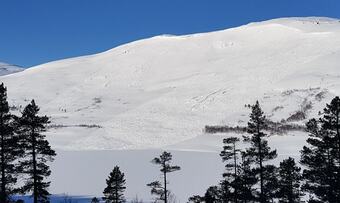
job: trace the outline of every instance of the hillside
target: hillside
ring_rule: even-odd
[[[259,100],[268,116],[273,121],[286,120],[298,112],[303,112],[306,118],[288,120],[294,123],[303,123],[307,119],[316,115],[333,96],[340,94],[340,23],[338,19],[318,18],[282,18],[215,32],[180,36],[159,36],[126,44],[98,54],[62,60],[40,65],[18,73],[0,77],[1,81],[7,85],[9,100],[19,110],[34,98],[44,114],[51,116],[53,126],[48,134],[53,146],[58,149],[77,150],[121,149],[143,149],[178,145],[190,151],[190,146],[181,144],[200,136],[205,125],[245,125],[249,111],[245,106]]]
[[[23,68],[18,66],[9,64],[2,62],[0,62],[0,76],[6,75],[22,71],[24,70]]]

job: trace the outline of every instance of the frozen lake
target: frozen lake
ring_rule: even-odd
[[[115,165],[119,165],[126,177],[127,187],[125,195],[127,199],[133,199],[137,196],[144,201],[151,201],[150,189],[145,185],[161,177],[158,166],[151,163],[152,159],[160,154],[162,150],[121,150],[99,151],[62,151],[58,150],[56,159],[51,165],[52,170],[50,191],[54,194],[67,194],[71,196],[94,196],[101,197],[103,189],[105,188],[105,180]],[[180,166],[182,170],[169,174],[169,188],[175,195],[178,202],[186,202],[189,196],[196,194],[202,195],[209,186],[217,184],[221,178],[224,166],[219,156],[219,153],[222,147],[222,140],[226,135],[205,135],[167,148],[173,154],[173,163]],[[277,149],[279,156],[275,161],[276,163],[289,156],[299,159],[299,152],[304,144],[306,138],[306,134],[297,132],[289,135],[281,136],[273,136],[269,138],[269,143],[271,147]],[[246,147],[241,141],[241,148]]]
[[[160,150],[137,150],[135,151],[83,151],[79,152],[71,151],[58,151],[58,155],[55,161],[52,165],[51,188],[52,194],[86,195],[101,196],[105,185],[105,180],[115,165],[119,165],[122,171],[126,174],[127,189],[125,194],[128,199],[132,199],[137,196],[145,201],[151,200],[150,190],[146,184],[160,178],[159,168],[150,162],[154,157],[158,156],[161,152]],[[182,170],[169,174],[169,188],[180,202],[185,202],[190,195],[203,193],[205,189],[209,186],[217,183],[223,170],[223,165],[217,152],[216,153],[198,152],[171,151],[174,159],[172,163],[181,166]]]

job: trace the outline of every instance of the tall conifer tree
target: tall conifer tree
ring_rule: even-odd
[[[269,188],[265,185],[271,182],[272,177],[267,176],[271,173],[265,170],[272,170],[274,167],[266,165],[264,163],[277,157],[277,153],[276,150],[272,150],[268,145],[268,141],[266,139],[267,135],[264,131],[267,127],[266,118],[257,100],[255,104],[250,107],[252,111],[250,115],[250,120],[248,124],[247,132],[252,136],[245,136],[243,141],[250,143],[250,147],[246,149],[246,153],[247,157],[252,157],[256,165],[254,169],[258,175],[260,183],[259,200],[260,203],[265,203],[271,201],[271,190],[275,188]]]
[[[0,86],[0,171],[1,175],[0,180],[1,187],[0,188],[0,202],[8,203],[11,195],[17,190],[14,188],[17,181],[18,170],[17,165],[15,162],[19,156],[23,154],[23,150],[18,146],[18,137],[14,134],[15,122],[15,117],[9,113],[9,106],[7,100],[7,90],[3,83]]]
[[[241,152],[241,162],[239,170],[239,174],[237,182],[240,185],[238,186],[239,190],[240,202],[245,203],[250,202],[254,202],[256,198],[254,193],[255,193],[254,185],[259,181],[256,177],[256,173],[253,169],[252,171],[251,166],[252,160],[245,152]]]
[[[126,188],[125,183],[126,185],[126,179],[125,181],[124,173],[121,172],[119,167],[117,166],[115,166],[111,173],[106,181],[107,186],[104,190],[104,195],[103,199],[104,199],[106,203],[121,203],[125,202],[124,192]]]
[[[279,202],[282,203],[300,203],[301,201],[301,196],[303,195],[300,190],[301,183],[302,177],[301,172],[301,168],[297,166],[293,158],[289,157],[289,158],[282,161],[278,170],[279,177],[278,184],[278,188],[277,197],[279,198]]]
[[[225,195],[223,195],[225,200],[228,200],[232,195],[233,202],[237,203],[240,199],[240,186],[241,186],[240,182],[239,171],[240,167],[238,161],[240,155],[240,151],[237,147],[237,142],[239,142],[239,138],[235,137],[230,137],[223,140],[224,146],[223,145],[223,150],[220,154],[221,158],[222,156],[222,161],[226,162],[225,168],[225,172],[223,174],[223,178],[224,176],[225,180],[223,180],[221,185],[221,189]],[[230,188],[232,188],[232,191],[230,191]]]
[[[180,167],[175,165],[171,165],[172,157],[171,153],[164,151],[160,156],[153,159],[152,162],[153,163],[160,166],[160,170],[162,174],[163,178],[163,184],[159,181],[155,181],[148,184],[146,185],[150,187],[151,187],[151,194],[157,195],[158,196],[157,200],[165,201],[163,202],[166,203],[168,202],[168,198],[169,192],[167,186],[168,183],[167,178],[167,174],[173,172],[180,170]]]
[[[313,195],[313,202],[323,202],[336,203],[340,202],[340,101],[339,97],[335,97],[329,105],[328,103],[322,113],[322,117],[318,119],[312,119],[307,122],[306,126],[309,133],[309,137],[307,140],[308,146],[304,146],[301,152],[301,162],[305,167],[303,173],[304,181],[305,179],[304,189]]]
[[[28,177],[23,187],[23,192],[32,192],[33,200],[34,203],[44,203],[49,202],[49,195],[48,188],[51,183],[43,180],[51,174],[49,167],[45,162],[53,161],[56,154],[54,150],[52,150],[48,142],[45,138],[45,134],[41,134],[46,131],[47,124],[49,123],[49,118],[46,116],[39,116],[39,107],[35,103],[33,99],[30,104],[25,107],[21,117],[19,119],[19,130],[21,146],[25,151],[25,158],[20,163],[21,172],[27,175]]]

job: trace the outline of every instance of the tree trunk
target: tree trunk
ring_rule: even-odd
[[[165,162],[163,166],[164,172],[163,171],[164,179],[164,203],[167,203],[167,182],[166,171]]]

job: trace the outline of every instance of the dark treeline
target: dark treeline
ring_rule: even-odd
[[[285,134],[290,131],[306,131],[306,127],[305,126],[293,123],[287,123],[286,121],[276,122],[266,119],[265,122],[266,122],[266,126],[265,131],[270,133],[271,134],[281,134],[279,135]],[[204,132],[213,134],[214,133],[236,133],[241,134],[247,132],[247,126],[225,126],[227,125],[219,126],[212,126],[206,125],[204,129]]]

